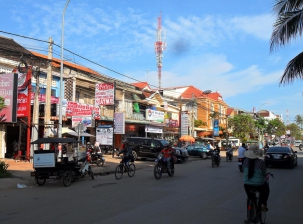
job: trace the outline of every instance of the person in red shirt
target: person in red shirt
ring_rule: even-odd
[[[169,171],[171,167],[170,164],[173,152],[173,150],[169,144],[165,144],[167,145],[164,145],[164,147],[161,151],[160,153],[162,153],[167,162],[167,167]]]

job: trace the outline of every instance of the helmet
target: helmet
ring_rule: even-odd
[[[90,145],[90,142],[87,142],[87,145]]]
[[[163,146],[165,149],[169,147],[169,143],[164,143]]]

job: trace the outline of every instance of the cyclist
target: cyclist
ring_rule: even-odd
[[[171,144],[165,143],[163,148],[160,153],[162,153],[163,154],[165,159],[166,159],[167,165],[167,169],[170,171],[171,166],[170,165],[171,160],[172,156],[173,150],[170,145]]]
[[[124,163],[128,169],[129,167],[128,162],[131,160],[133,160],[132,147],[131,148],[130,143],[127,139],[124,143],[124,147],[118,154],[118,156],[123,153],[123,156],[122,163]]]
[[[259,148],[258,144],[254,144],[250,145],[248,150],[244,152],[244,154],[246,158],[244,161],[243,165],[244,171],[244,187],[248,198],[252,198],[251,197],[250,189],[255,189],[259,191],[260,192],[259,201],[259,206],[261,206],[261,210],[263,211],[267,211],[268,210],[267,206],[267,202],[269,195],[269,187],[266,180],[265,179],[266,174],[267,174],[264,160],[260,159],[259,158],[263,156],[263,151],[259,149]]]

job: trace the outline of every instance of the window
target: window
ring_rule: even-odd
[[[77,102],[79,102],[80,96],[80,92],[76,91],[75,100]]]
[[[131,101],[126,101],[125,99],[125,104],[124,102],[125,108],[126,118],[131,118],[133,113],[133,105]]]

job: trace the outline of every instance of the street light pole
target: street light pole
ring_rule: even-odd
[[[58,137],[62,137],[62,102],[64,97],[63,90],[63,55],[64,37],[64,16],[68,5],[70,1],[71,0],[67,0],[65,7],[62,14],[62,25],[61,42],[61,58],[60,75],[60,96],[59,113],[59,120],[58,133]]]
[[[258,140],[259,144],[261,141],[263,146],[263,135],[261,127],[258,134]],[[260,116],[260,110],[263,105],[270,104],[270,102],[265,102],[267,103],[263,103],[260,107],[259,105],[258,113],[259,115],[258,119],[260,119],[261,114]]]

